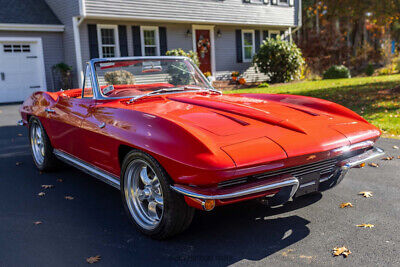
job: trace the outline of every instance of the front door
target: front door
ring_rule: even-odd
[[[211,74],[211,49],[212,49],[211,45],[210,30],[198,29],[196,31],[195,29],[196,39],[196,49],[200,63],[200,69],[203,73],[210,72]]]

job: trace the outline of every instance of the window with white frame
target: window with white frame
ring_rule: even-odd
[[[120,55],[118,37],[118,29],[117,25],[97,25],[98,35],[99,53],[100,57],[104,58],[115,57],[119,57]]]
[[[246,62],[251,62],[254,54],[255,52],[255,41],[254,30],[242,30],[242,43],[243,61]]]
[[[141,29],[142,54],[145,56],[159,56],[160,54],[159,33],[158,27],[148,26],[142,26]]]

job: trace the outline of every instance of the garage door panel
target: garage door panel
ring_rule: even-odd
[[[44,83],[42,70],[43,68],[41,58],[41,51],[39,51],[39,46],[37,42],[16,42],[10,41],[4,42],[0,40],[0,73],[3,73],[4,80],[0,78],[0,103],[22,101],[24,100],[35,91],[43,90]]]

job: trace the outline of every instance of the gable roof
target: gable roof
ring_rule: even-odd
[[[30,24],[60,25],[63,25],[44,0],[0,0],[0,23]]]

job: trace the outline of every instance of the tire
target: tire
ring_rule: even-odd
[[[53,153],[53,148],[51,144],[47,134],[44,128],[39,119],[35,117],[31,117],[29,121],[29,136],[31,152],[33,159],[35,164],[39,170],[45,172],[54,170],[58,167],[59,163],[57,159]]]
[[[121,175],[121,194],[124,207],[131,221],[138,229],[142,233],[154,239],[160,240],[169,238],[182,232],[188,228],[194,216],[194,208],[188,206],[184,200],[183,196],[179,195],[170,188],[170,180],[168,175],[164,169],[154,158],[147,154],[138,150],[133,150],[125,156],[122,166]]]

